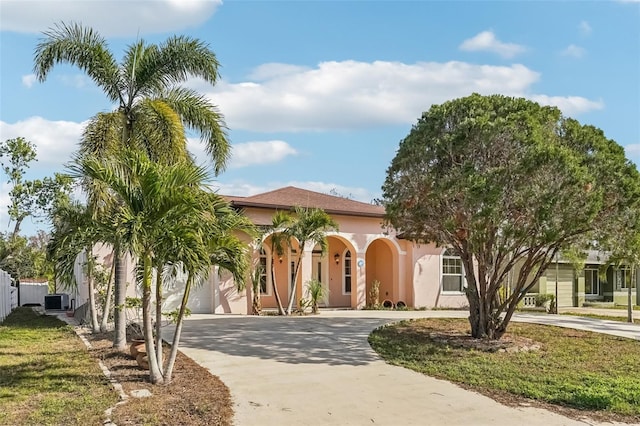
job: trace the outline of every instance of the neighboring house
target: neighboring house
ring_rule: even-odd
[[[558,288],[558,307],[581,307],[586,302],[608,302],[623,305],[627,305],[628,295],[628,285],[632,288],[632,302],[640,306],[640,276],[637,277],[636,283],[631,282],[630,268],[626,266],[616,267],[611,265],[607,266],[608,255],[594,251],[589,251],[583,267],[577,268],[568,260],[561,258],[549,266],[537,284],[529,293],[534,294],[556,294],[556,281]],[[528,299],[527,303],[532,304],[534,299]]]

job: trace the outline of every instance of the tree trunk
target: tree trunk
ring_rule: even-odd
[[[261,311],[260,287],[256,288],[252,288],[252,314],[255,315],[260,315]]]
[[[125,350],[126,346],[126,313],[125,309],[126,297],[126,279],[125,260],[123,255],[117,247],[114,252],[115,272],[115,279],[114,285],[115,289],[114,318],[115,329],[113,347],[119,350]]]
[[[86,250],[87,256],[87,277],[88,293],[90,312],[92,333],[99,333],[100,327],[98,321],[98,316],[96,306],[96,301],[93,274],[94,276],[94,262],[93,258],[92,247],[91,247]]]
[[[10,239],[14,239],[19,234],[20,230],[21,224],[26,217],[26,215],[22,214],[24,215],[21,215],[17,218],[16,219],[13,231],[11,235]]]
[[[277,304],[278,310],[280,315],[285,315],[285,313],[279,293],[276,282],[274,269],[275,267],[273,257],[273,252],[272,250],[271,266],[270,271],[271,269],[272,287],[273,285],[274,294]]]
[[[105,298],[100,325],[100,332],[106,332],[108,327],[108,321],[111,308],[111,300],[113,292],[113,282],[115,266],[116,266],[115,258],[112,255],[112,263],[108,280]]]
[[[303,245],[301,244],[300,254],[297,261],[293,279],[292,291],[289,297],[288,306],[286,311],[287,315],[291,315],[293,305],[293,301],[295,300],[297,289],[297,284],[299,271],[301,263],[303,256]]]
[[[172,374],[175,363],[176,360],[183,322],[185,312],[189,296],[193,278],[191,272],[189,272],[179,312],[176,324],[175,332],[172,341],[171,351],[167,360],[167,364],[164,370],[164,383],[169,384],[172,379]]]
[[[143,332],[145,345],[149,366],[150,383],[157,384],[163,383],[163,377],[160,371],[155,350],[151,310],[151,261],[149,253],[145,253],[143,260],[143,280],[142,284],[143,296],[142,300],[143,316]],[[163,350],[160,346],[159,350]]]
[[[155,324],[155,334],[157,353],[157,363],[162,374],[163,371],[163,362],[162,339],[162,310],[163,288],[162,273],[163,265],[159,263],[156,267],[156,301]]]
[[[630,281],[628,285],[628,306],[627,313],[628,315],[627,320],[629,323],[633,323],[633,307],[632,288],[635,282],[634,272],[635,268],[634,266],[631,266],[630,273]]]

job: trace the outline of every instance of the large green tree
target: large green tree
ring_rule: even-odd
[[[618,230],[628,209],[636,209],[640,200],[640,179],[637,168],[625,157],[623,147],[606,138],[601,130],[562,116],[558,108],[541,106],[524,98],[474,95],[433,106],[419,119],[400,146],[388,170],[383,189],[383,198],[388,222],[404,237],[417,242],[432,242],[449,247],[460,256],[465,270],[472,336],[499,339],[504,333],[518,303],[535,284],[559,251],[571,247],[582,247]],[[500,291],[510,274],[514,275],[511,294]]]
[[[169,164],[188,155],[185,130],[189,129],[199,134],[213,162],[215,174],[223,170],[230,154],[230,145],[227,141],[222,117],[213,104],[199,93],[179,85],[191,77],[198,77],[213,85],[218,79],[218,62],[214,53],[207,44],[199,40],[183,36],[172,36],[160,45],[148,44],[139,39],[125,50],[122,61],[118,64],[105,39],[92,29],[81,25],[60,23],[46,32],[36,47],[34,72],[39,81],[44,81],[53,67],[59,63],[66,63],[82,69],[117,107],[113,112],[100,113],[91,119],[83,135],[80,148],[80,155],[108,156],[126,147],[137,149],[146,153],[151,160]],[[126,290],[125,273],[118,242],[114,242],[116,263],[115,283],[116,327],[114,346],[123,349],[126,343],[124,305]],[[108,194],[100,185],[85,180],[90,203],[102,203]]]

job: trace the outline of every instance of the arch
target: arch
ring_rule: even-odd
[[[327,307],[356,307],[353,302],[357,284],[357,277],[355,269],[353,270],[351,284],[353,290],[349,293],[344,292],[344,270],[345,254],[348,250],[352,256],[352,260],[355,259],[357,251],[352,242],[347,238],[338,234],[327,234],[328,249],[326,263],[328,266],[328,287],[329,291]]]
[[[366,290],[367,304],[372,305],[378,304],[385,300],[390,300],[394,303],[399,300],[404,299],[404,295],[399,286],[399,258],[400,252],[399,247],[396,242],[386,237],[381,237],[370,241],[366,248],[365,257]],[[379,282],[378,300],[372,300],[371,293],[372,285],[374,281]]]

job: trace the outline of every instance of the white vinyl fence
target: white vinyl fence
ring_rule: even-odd
[[[12,286],[11,285],[12,279],[10,275],[5,271],[0,269],[0,322],[4,321],[4,320],[11,312],[17,305],[17,288]]]

